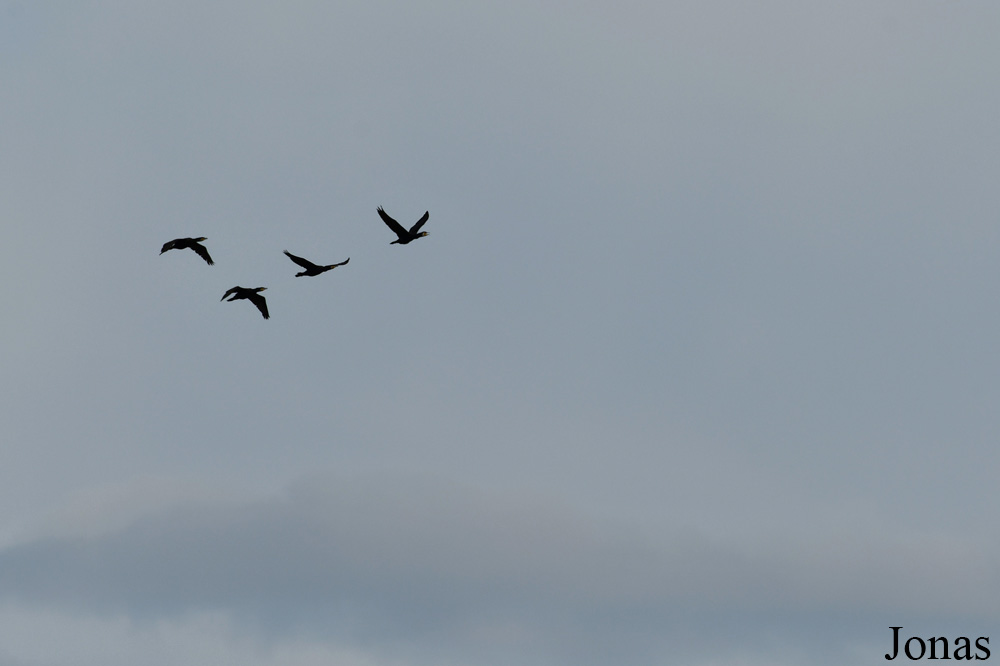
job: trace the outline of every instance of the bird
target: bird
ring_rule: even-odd
[[[245,299],[249,300],[256,306],[263,316],[264,319],[269,319],[269,314],[265,298],[258,293],[265,290],[267,287],[247,288],[236,286],[226,291],[221,300],[225,300],[227,296],[233,295],[228,301],[231,302],[240,299]]]
[[[292,254],[284,249],[284,253],[294,262],[306,270],[296,273],[296,277],[303,276],[316,276],[340,266],[347,264],[350,258],[342,262],[331,265],[321,266],[313,263],[305,259]]]
[[[407,244],[417,238],[429,235],[427,231],[419,232],[420,228],[426,223],[429,217],[429,211],[424,214],[408,231],[394,219],[387,214],[380,206],[377,210],[381,218],[388,227],[398,236],[397,240],[391,242],[390,244]]]
[[[210,265],[214,265],[214,262],[210,256],[207,249],[200,243],[208,239],[205,236],[198,238],[180,238],[172,240],[164,244],[161,250],[160,254],[173,249],[190,249],[194,251],[206,261]]]

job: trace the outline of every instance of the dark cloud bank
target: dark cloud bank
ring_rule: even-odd
[[[904,562],[905,553],[886,546],[866,552],[849,543],[834,553],[765,552],[712,541],[689,529],[655,541],[628,528],[594,522],[545,501],[493,496],[447,483],[408,480],[359,482],[319,476],[295,485],[286,495],[248,503],[194,502],[151,513],[124,528],[88,537],[46,537],[13,546],[0,553],[0,599],[89,613],[124,614],[140,622],[202,610],[225,610],[256,635],[275,641],[297,636],[374,647],[431,661],[457,659],[488,664],[530,655],[540,663],[649,663],[669,658],[688,663],[734,658],[785,660],[796,654],[798,663],[839,663],[860,644],[883,641],[889,624],[965,615],[976,629],[994,614],[986,591],[996,589],[994,569],[971,555]]]

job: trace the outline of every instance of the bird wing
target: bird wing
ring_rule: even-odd
[[[229,295],[233,294],[241,289],[241,287],[237,286],[226,291],[224,295],[221,300],[225,300]]]
[[[192,243],[190,246],[192,250],[193,250],[201,257],[210,265],[214,265],[214,262],[209,254],[208,250],[202,245],[198,243]]]
[[[292,254],[286,250],[283,252],[295,263],[304,268],[309,269],[315,269],[320,267],[305,259]]]
[[[255,292],[248,295],[247,297],[258,309],[262,314],[264,319],[269,319],[269,315],[265,297],[261,296],[260,294]]]
[[[407,232],[397,221],[392,218],[380,207],[377,210],[384,223],[401,239],[407,237]]]
[[[429,211],[426,211],[425,213],[418,221],[410,230],[409,234],[416,234],[424,224],[428,221],[429,217]]]

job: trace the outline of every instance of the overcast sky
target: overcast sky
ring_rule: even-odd
[[[1000,515],[996,487],[1000,422],[1000,193],[998,189],[1000,8],[990,1],[734,1],[502,2],[36,2],[0,0],[0,370],[0,666],[321,666],[711,666],[808,666],[882,663],[894,625],[923,637],[1000,635]],[[408,227],[429,210],[428,236],[402,247],[375,214],[379,205]],[[267,287],[268,321],[247,301],[219,303],[230,286]],[[166,240],[206,235],[214,267],[187,250],[157,254]],[[284,249],[322,264],[352,261],[319,277],[297,277]]]

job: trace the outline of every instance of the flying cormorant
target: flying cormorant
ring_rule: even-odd
[[[316,276],[322,273],[344,265],[348,263],[350,258],[342,262],[336,264],[323,266],[317,265],[305,259],[292,254],[286,250],[283,252],[295,263],[306,270],[296,273],[296,277],[303,276]]]
[[[231,302],[240,299],[245,299],[249,300],[256,306],[263,316],[264,319],[269,319],[269,314],[265,298],[258,293],[265,290],[267,287],[247,288],[236,286],[227,291],[224,295],[221,300],[225,300],[227,296],[233,295],[229,300]]]
[[[417,238],[429,235],[427,231],[419,232],[420,229],[429,218],[429,211],[424,214],[408,231],[395,220],[388,215],[380,206],[377,210],[384,223],[398,236],[397,240],[391,242],[390,244],[407,244]]]
[[[215,265],[207,250],[200,242],[207,240],[204,236],[199,238],[180,238],[172,240],[164,244],[161,250],[160,254],[173,249],[190,249],[194,251],[206,261],[210,265]]]

